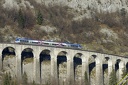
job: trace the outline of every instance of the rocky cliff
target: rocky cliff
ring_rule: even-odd
[[[72,8],[76,9],[80,11],[80,10],[95,9],[99,11],[99,12],[102,11],[106,11],[113,12],[121,9],[124,8],[127,10],[128,10],[128,6],[126,5],[128,5],[128,1],[126,0],[35,0],[37,3],[42,4],[49,5],[53,5],[57,4],[63,6],[68,6]],[[30,6],[31,8],[35,8],[29,3],[29,0],[1,0],[3,4],[4,7],[7,8],[14,8],[19,9],[20,7],[21,6],[25,6],[23,7]]]

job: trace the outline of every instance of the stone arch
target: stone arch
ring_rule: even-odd
[[[11,76],[15,76],[16,74],[16,69],[15,71],[16,67],[16,59],[15,55],[16,57],[15,48],[14,47],[8,46],[9,47],[5,47],[2,52],[2,69],[6,71],[7,72],[11,73]]]
[[[33,81],[34,69],[34,58],[33,49],[31,48],[26,48],[22,50],[21,55],[21,74],[23,75],[27,75],[28,81],[28,82],[32,82]]]
[[[6,57],[10,57],[8,56],[13,57],[17,54],[15,54],[15,49],[13,47],[9,46],[9,47],[4,48],[2,52],[2,62],[5,58]]]
[[[120,70],[119,64],[123,62],[122,61],[121,59],[117,59],[115,63],[115,68],[116,76],[118,81],[121,79]]]
[[[115,63],[115,71],[117,72],[119,68],[119,64],[121,60],[122,59],[117,59]]]
[[[40,61],[40,74],[41,84],[46,84],[50,83],[51,77],[51,58],[50,51],[51,50],[45,49],[41,51],[39,59]]]
[[[40,62],[47,61],[47,60],[51,60],[50,51],[51,50],[46,49],[44,50],[40,53]]]
[[[33,58],[34,57],[33,53],[33,49],[29,48],[25,48],[21,53],[21,58],[22,62],[25,60],[25,62],[29,62],[28,63],[32,61],[28,60],[28,61],[24,59],[30,58]]]
[[[111,59],[109,57],[105,57],[103,63],[103,71],[107,70],[105,71],[107,71],[108,65],[108,61]]]
[[[66,84],[67,72],[67,55],[66,57],[67,53],[66,51],[60,51],[57,56],[57,69],[59,82],[60,85],[64,84],[65,85]]]
[[[108,75],[109,77],[108,72],[108,62],[110,59],[110,57],[105,57],[103,61],[102,67],[103,69],[103,76],[104,80],[103,78],[104,85],[108,85],[109,84]]]
[[[74,77],[75,83],[76,85],[81,84],[82,74],[82,56],[81,58],[82,54],[83,53],[76,53],[73,58],[74,68]]]
[[[96,67],[95,69],[96,65],[96,61],[95,60],[97,56],[98,55],[91,55],[89,58],[89,77],[90,83],[91,85],[96,82],[92,82],[95,80],[96,74],[95,75],[96,71]]]

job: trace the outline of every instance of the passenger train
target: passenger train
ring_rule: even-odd
[[[82,49],[82,46],[79,44],[74,44],[65,42],[65,44],[63,41],[63,43],[51,41],[39,40],[35,40],[27,38],[16,38],[15,43],[24,44],[28,44],[41,45],[49,46],[62,47],[76,49]]]

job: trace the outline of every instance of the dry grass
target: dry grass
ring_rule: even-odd
[[[25,64],[32,63],[33,62],[33,58],[27,58],[25,59],[24,59],[23,63]]]

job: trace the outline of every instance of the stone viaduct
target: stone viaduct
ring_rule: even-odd
[[[104,82],[108,82],[109,76],[113,69],[116,69],[113,71],[116,71],[118,79],[119,81],[121,78],[123,73],[123,69],[124,70],[128,71],[128,58],[112,55],[105,54],[88,51],[82,50],[70,49],[54,47],[43,46],[33,45],[27,45],[15,44],[11,44],[1,43],[0,46],[0,56],[1,54],[0,61],[0,68],[3,69],[8,70],[3,66],[7,66],[6,65],[11,68],[9,70],[13,76],[17,76],[18,80],[22,79],[22,75],[25,70],[27,75],[28,73],[28,80],[37,82],[38,83],[46,84],[46,82],[50,82],[53,85],[85,85],[85,72],[87,73],[88,81],[94,82],[95,84],[96,85],[104,85]],[[23,63],[25,57],[23,58],[24,54],[26,57],[27,53],[31,56],[32,56],[33,61],[32,61],[31,65],[25,66]],[[41,57],[50,57],[46,59],[49,60],[50,63],[48,67],[47,64],[48,63],[42,63],[45,64],[47,65],[45,66],[40,66],[43,65],[40,63],[45,60],[44,58],[42,59]],[[62,66],[58,65],[61,63],[63,62],[65,63],[63,71],[59,69]],[[14,57],[12,58],[7,59],[5,58],[6,56],[4,55],[14,55]],[[94,75],[93,74],[95,75],[94,79],[92,81],[90,75]],[[107,72],[106,77],[106,79],[104,79],[105,70]],[[31,53],[24,49],[30,49]],[[49,75],[48,76],[44,78],[45,75]],[[8,49],[13,49],[12,51]],[[76,84],[76,82],[78,83],[80,84]],[[95,71],[92,70],[94,69]],[[61,74],[62,71],[62,76]],[[60,61],[59,59],[60,57]]]

